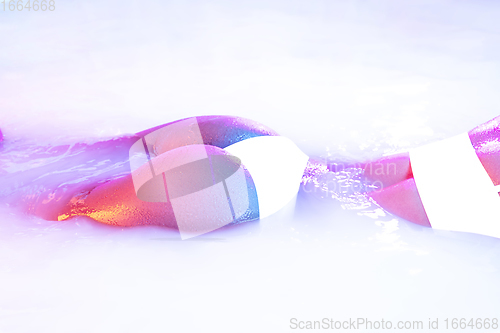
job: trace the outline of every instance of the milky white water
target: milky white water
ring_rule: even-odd
[[[238,1],[174,2],[154,1],[92,1],[79,2],[57,0],[54,12],[0,11],[0,126],[7,142],[15,141],[33,145],[62,145],[95,141],[141,130],[184,117],[214,114],[228,114],[254,119],[291,138],[308,155],[353,162],[375,158],[464,132],[500,114],[499,90],[500,58],[500,4],[490,1],[410,1]],[[87,218],[75,218],[63,222],[47,221],[19,213],[5,204],[0,205],[0,332],[291,332],[290,319],[309,320],[363,318],[374,321],[423,321],[426,332],[429,318],[438,319],[442,330],[445,318],[494,318],[500,305],[500,240],[489,237],[423,228],[387,214],[372,204],[356,205],[301,190],[295,204],[264,220],[230,227],[186,241],[179,241],[178,233],[157,227],[117,228],[99,224]]]

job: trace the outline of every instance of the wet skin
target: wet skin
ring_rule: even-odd
[[[146,135],[166,126],[180,121],[171,122],[131,135],[92,144],[79,143],[74,145],[47,147],[20,144],[13,142],[5,142],[0,157],[0,199],[5,202],[35,216],[48,220],[63,220],[75,216],[83,215],[103,223],[120,226],[155,225],[178,228],[171,206],[164,202],[149,202],[140,200],[136,195],[129,162],[129,153],[131,146]],[[213,156],[226,154],[223,148],[246,138],[267,135],[278,135],[274,131],[256,122],[238,117],[222,116],[197,116],[197,127],[207,148]],[[200,142],[192,142],[192,129],[182,127],[176,132],[170,130],[157,140],[150,151],[167,158],[171,155],[179,154],[178,148],[183,147],[182,154],[197,156],[195,146],[199,146]],[[258,217],[258,207],[254,214],[244,214],[238,222],[245,218],[249,220]],[[8,168],[13,166],[13,171],[9,173]]]
[[[3,201],[18,207],[23,211],[50,220],[63,220],[75,215],[84,215],[104,223],[125,226],[152,224],[176,228],[174,219],[164,218],[173,214],[163,203],[141,201],[136,196],[130,173],[129,152],[131,145],[143,136],[165,125],[161,125],[139,133],[93,144],[83,144],[49,147],[29,147],[21,154],[13,154],[11,160],[0,159],[0,196]],[[408,153],[402,153],[366,163],[364,167],[365,175],[372,182],[378,181],[383,185],[382,189],[369,194],[382,208],[409,221],[425,226],[431,226],[421,202],[411,169],[411,163]],[[495,185],[500,184],[500,116],[471,130],[469,136],[480,160]],[[243,127],[237,122],[225,122],[224,117],[209,116],[203,117],[205,133],[216,133],[209,138],[214,145],[226,146],[232,143],[223,141],[230,137],[238,138],[241,134],[237,131]],[[40,160],[40,165],[9,173],[5,171],[5,166],[14,163],[19,165]],[[257,127],[252,130],[267,135],[277,135],[266,127]],[[0,147],[6,156],[11,148],[6,141],[1,142],[2,136],[0,131]],[[170,145],[174,141],[166,140],[163,145]],[[160,149],[169,150],[160,144]]]
[[[411,168],[411,163],[408,152],[396,155],[384,157],[380,160],[365,164],[365,174],[370,181],[380,181],[383,185],[383,189],[373,192],[369,194],[380,206],[389,212],[415,223],[425,226],[431,226],[420,198],[413,176]],[[486,171],[495,185],[500,184],[500,117],[497,117],[475,128],[468,132],[470,138],[478,157]],[[396,172],[380,172],[380,170],[393,170],[395,165]],[[380,169],[378,163],[385,167]],[[372,167],[376,164],[379,168]],[[453,164],[448,167],[452,168]]]

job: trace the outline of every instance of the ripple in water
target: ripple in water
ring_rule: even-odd
[[[359,210],[361,214],[377,219],[386,215],[384,211],[368,196],[368,193],[380,189],[380,185],[370,181],[365,177],[363,168],[356,164],[336,163],[328,164],[322,161],[312,160],[309,163],[302,179],[302,191],[320,199],[331,199],[340,201],[342,209]]]

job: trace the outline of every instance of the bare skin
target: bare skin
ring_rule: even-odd
[[[378,204],[389,212],[404,218],[412,222],[425,226],[431,226],[428,218],[426,214],[414,180],[411,168],[411,162],[408,153],[404,153],[386,157],[374,162],[368,163],[365,168],[365,175],[372,181],[380,181],[383,185],[383,189],[370,193],[370,195]],[[470,139],[483,166],[495,185],[500,184],[500,117],[497,117],[475,128],[468,132]],[[377,172],[373,165],[378,163],[385,165],[386,169],[390,167],[395,168],[395,172]]]
[[[0,173],[3,186],[0,196],[9,203],[19,205],[23,210],[48,220],[62,220],[77,215],[86,215],[101,222],[114,225],[129,226],[144,224],[154,224],[175,227],[172,219],[164,217],[172,215],[172,211],[160,203],[152,202],[144,202],[138,199],[133,188],[128,161],[128,152],[130,145],[138,139],[138,134],[90,145],[78,144],[71,147],[59,146],[44,150],[35,149],[26,157],[19,156],[15,158],[16,163],[23,163],[27,160],[53,158],[55,162],[45,163],[28,170],[2,174],[2,167]],[[387,211],[419,225],[431,226],[422,203],[414,180],[408,153],[401,153],[364,164],[365,177],[372,182],[378,181],[383,185],[381,190],[369,193],[370,197]],[[500,116],[472,129],[468,133],[478,157],[495,185],[500,184]],[[75,183],[71,181],[77,176],[85,180]],[[81,167],[76,171],[71,171],[75,165]],[[52,170],[66,170],[63,174]],[[139,134],[148,133],[155,129],[150,129]]]
[[[202,142],[205,147],[204,153],[212,159],[216,156],[228,154],[221,148],[243,138],[266,135],[278,135],[274,131],[256,122],[238,117],[224,116],[201,116],[168,123],[135,134],[89,144],[79,143],[73,145],[41,147],[34,144],[17,143],[13,140],[5,140],[0,157],[0,201],[20,210],[47,220],[65,220],[74,216],[87,216],[101,223],[119,226],[157,225],[177,229],[177,224],[171,201],[140,200],[135,188],[130,165],[130,148],[149,134],[173,125],[169,129],[153,139],[148,145],[148,153],[154,152],[153,160],[199,160],[199,147]],[[237,223],[258,218],[256,194],[253,182],[249,181],[247,187],[249,199],[248,210],[232,222]],[[191,177],[187,180],[181,176],[187,174],[187,170],[177,171],[176,178],[184,181],[184,189],[205,186],[199,178]],[[232,159],[216,159],[218,169],[211,163],[212,181],[231,163]],[[220,218],[216,209],[213,214],[208,214],[206,218],[218,222]],[[184,205],[183,212],[193,213],[188,209],[198,203],[194,202],[192,206]],[[245,181],[249,176],[248,171],[244,170]],[[182,186],[174,184],[177,189]],[[197,207],[205,207],[202,203]]]

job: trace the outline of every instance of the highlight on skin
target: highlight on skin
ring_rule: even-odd
[[[385,185],[382,190],[370,193],[369,196],[377,202],[382,207],[389,212],[404,218],[409,221],[426,226],[431,226],[428,218],[420,198],[411,170],[411,162],[408,154],[405,153],[383,158],[378,162],[385,164],[394,162],[397,166],[397,170],[394,174],[384,175],[380,176],[370,172],[365,168],[366,176],[372,180],[379,180]],[[500,184],[500,146],[499,142],[500,134],[500,117],[497,117],[477,127],[468,132],[471,141],[478,157],[481,163],[495,185]],[[451,165],[448,167],[452,168],[455,166]]]
[[[133,135],[90,144],[76,144],[72,146],[40,147],[9,144],[4,148],[2,156],[6,164],[11,163],[15,164],[26,163],[26,170],[9,173],[2,181],[2,195],[8,203],[26,212],[48,220],[63,220],[76,216],[87,216],[99,222],[117,226],[157,225],[173,228],[178,228],[170,202],[150,202],[139,199],[135,191],[130,166],[129,153],[131,146],[143,137],[160,129],[181,122],[177,121],[155,127]],[[226,154],[223,148],[241,140],[258,136],[276,136],[276,132],[256,122],[238,117],[220,116],[197,117],[197,121],[205,149],[212,157]],[[195,153],[201,142],[193,142],[192,131],[188,126],[158,137],[150,149],[156,159],[164,159],[175,158],[176,154],[185,157]],[[247,192],[248,209],[242,212],[233,222],[237,223],[258,219],[258,205],[254,186],[250,177],[242,164],[242,174]],[[218,220],[220,213],[212,206],[211,215],[207,215],[207,219]],[[200,185],[202,178],[191,177],[185,186],[196,186],[195,181]],[[227,167],[231,160],[227,160],[223,166],[219,163],[219,171]],[[233,196],[233,206],[237,205],[238,196]],[[20,149],[25,157],[18,158]],[[192,202],[193,207],[197,207],[197,202]]]
[[[12,141],[0,134],[1,147],[0,164],[2,187],[0,195],[3,201],[26,212],[48,220],[65,220],[75,216],[86,216],[102,223],[119,226],[155,225],[177,228],[174,210],[169,202],[150,202],[139,199],[135,190],[130,165],[129,151],[132,145],[145,136],[178,121],[155,127],[136,134],[93,143],[81,143],[49,147],[44,147]],[[366,194],[386,211],[423,226],[431,226],[419,196],[412,172],[408,153],[401,153],[362,163],[363,176],[367,180],[381,183],[383,188]],[[273,136],[279,134],[256,122],[238,117],[220,116],[197,117],[202,142],[213,155],[223,154],[224,148],[243,139],[258,136]],[[500,134],[500,116],[471,130],[469,136],[479,158],[486,171],[495,184],[500,184],[500,145],[498,141]],[[189,146],[201,143],[193,139],[189,126],[158,137],[150,150],[155,158],[172,158],[181,151],[183,156],[196,153]],[[251,178],[242,165],[251,204],[246,212],[235,223],[258,219],[258,202]],[[311,159],[303,177],[304,182],[311,177],[328,169],[324,163]]]

